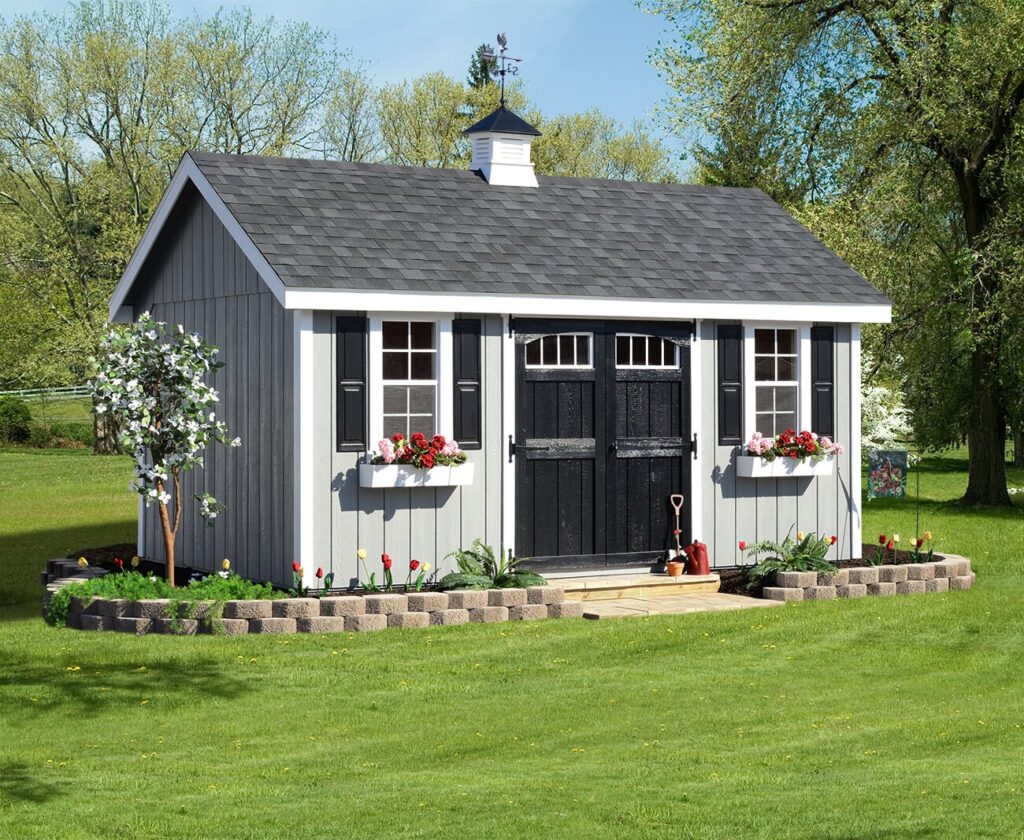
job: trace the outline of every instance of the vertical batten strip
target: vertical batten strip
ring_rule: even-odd
[[[295,560],[304,566],[304,585],[315,585],[313,562],[314,448],[313,423],[314,419],[313,332],[313,315],[311,310],[299,310],[293,313],[293,370],[294,398],[293,402],[294,472],[296,487],[293,498],[295,528],[293,534]]]
[[[850,507],[851,529],[851,558],[858,559],[862,556],[861,487],[861,467],[862,463],[861,442],[861,331],[860,324],[852,324],[851,329],[850,352],[850,414],[851,436],[848,454],[850,465],[850,485],[851,503]]]

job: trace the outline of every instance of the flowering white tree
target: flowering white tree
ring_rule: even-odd
[[[861,407],[862,451],[866,453],[873,449],[892,449],[900,447],[912,434],[912,429],[909,421],[910,413],[904,404],[902,396],[899,392],[883,384],[864,380],[861,389]],[[873,358],[865,352],[862,357],[862,368],[869,371],[873,366]]]
[[[142,496],[147,506],[157,503],[162,526],[168,584],[174,587],[174,545],[182,514],[181,473],[203,464],[203,451],[213,441],[232,447],[240,445],[240,438],[229,439],[226,425],[217,419],[211,407],[218,402],[218,393],[203,380],[206,374],[223,366],[214,360],[218,351],[194,333],[186,333],[181,325],[172,328],[144,313],[132,327],[112,330],[101,342],[101,356],[96,362],[96,372],[91,382],[97,412],[114,414],[121,420],[121,442],[135,458],[134,490]],[[223,507],[212,495],[196,495],[200,514],[210,526]],[[173,515],[169,507],[173,499]]]

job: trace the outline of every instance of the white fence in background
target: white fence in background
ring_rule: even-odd
[[[28,399],[57,399],[83,397],[89,397],[91,392],[89,387],[85,385],[57,388],[42,388],[0,391],[0,396],[12,395]]]

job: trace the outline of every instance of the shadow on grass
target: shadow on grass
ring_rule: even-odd
[[[0,606],[19,604],[42,598],[43,592],[40,575],[45,569],[47,560],[64,557],[70,552],[89,546],[100,546],[133,539],[137,524],[132,520],[115,520],[93,525],[77,525],[72,527],[22,531],[0,535],[0,597]],[[0,609],[0,623],[4,620],[7,610]]]
[[[57,786],[42,780],[32,773],[27,765],[20,763],[5,763],[0,766],[0,802],[6,800],[12,803],[16,801],[38,804],[44,804],[57,796],[61,792]]]
[[[115,664],[89,664],[87,654],[83,654],[80,665],[67,665],[64,659],[49,659],[45,665],[40,664],[38,658],[7,659],[0,667],[0,693],[15,688],[27,689],[33,693],[33,702],[22,707],[34,714],[54,712],[88,717],[139,709],[141,705],[159,706],[161,700],[190,701],[212,698],[233,701],[253,691],[252,681],[226,672],[215,659],[196,660],[189,649],[180,661],[168,661],[142,666],[127,662]],[[102,634],[113,647],[130,640],[118,634]],[[167,649],[161,649],[157,655],[166,655]]]

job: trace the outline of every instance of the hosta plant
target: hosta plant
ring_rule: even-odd
[[[441,590],[458,589],[517,588],[546,584],[544,578],[531,572],[515,570],[515,559],[510,559],[506,551],[502,551],[499,559],[491,546],[483,543],[478,537],[469,549],[459,549],[450,553],[446,558],[454,558],[458,571],[445,576],[438,585]]]

